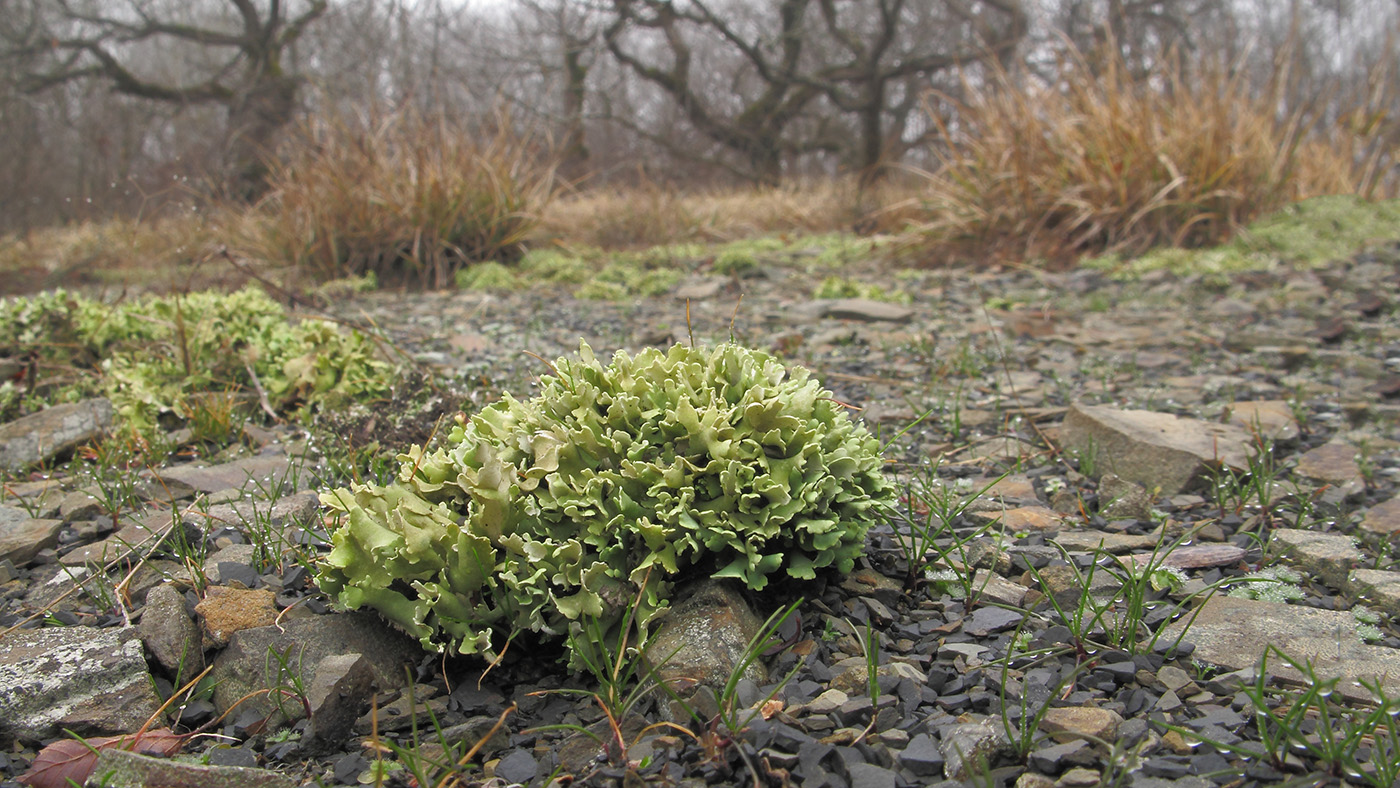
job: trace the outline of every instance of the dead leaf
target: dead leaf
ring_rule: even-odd
[[[169,728],[149,730],[136,736],[129,735],[91,738],[86,740],[68,739],[54,742],[41,750],[29,768],[17,781],[32,788],[67,788],[71,785],[84,785],[91,774],[101,750],[111,748],[128,749],[138,753],[169,757],[180,750],[188,736],[173,733]]]

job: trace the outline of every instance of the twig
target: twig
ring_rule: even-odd
[[[253,386],[257,394],[260,406],[265,413],[276,422],[281,420],[271,405],[266,392],[256,372],[251,364],[245,364],[245,368],[249,376]]]

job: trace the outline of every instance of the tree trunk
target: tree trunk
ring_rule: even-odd
[[[563,166],[568,174],[575,176],[582,175],[587,166],[589,151],[586,144],[583,117],[588,66],[583,61],[585,50],[582,45],[569,40],[564,53],[565,82],[563,96],[563,111],[565,130],[561,148]]]
[[[295,116],[298,107],[299,79],[275,73],[260,79],[247,91],[236,97],[228,109],[228,126],[224,149],[224,160],[229,196],[234,199],[251,202],[266,192],[270,157],[274,154],[279,135]]]

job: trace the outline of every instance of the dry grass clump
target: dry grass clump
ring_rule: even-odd
[[[119,218],[35,229],[22,234],[0,236],[0,296],[29,293],[55,287],[130,287],[158,291],[176,288],[206,287],[224,283],[230,273],[219,265],[203,265],[218,246],[216,227],[202,215],[188,214],[151,219]]]
[[[748,187],[685,192],[650,183],[628,188],[586,189],[554,201],[546,210],[540,227],[541,234],[558,243],[608,249],[624,249],[692,242],[721,243],[779,233],[825,233],[856,230],[865,233],[897,229],[901,217],[897,212],[884,210],[883,206],[903,206],[914,192],[915,184],[897,179],[862,190],[852,177],[804,181],[773,188]]]
[[[1162,245],[1194,247],[1222,241],[1239,226],[1290,201],[1314,195],[1355,192],[1359,185],[1350,151],[1328,139],[1304,135],[1307,119],[1299,113],[1280,119],[1273,98],[1256,94],[1240,74],[1217,62],[1141,80],[1133,79],[1121,61],[1111,59],[1095,68],[1071,52],[1055,85],[1026,84],[1004,72],[982,87],[970,85],[955,123],[942,126],[948,147],[927,179],[916,243],[921,256],[942,261],[1013,259],[1065,263],[1087,253],[1113,252],[1131,254]]]
[[[288,265],[317,280],[373,275],[383,282],[401,282],[439,288],[450,284],[456,271],[474,262],[514,257],[554,191],[553,164],[528,138],[516,134],[505,119],[484,130],[403,109],[361,124],[341,118],[321,118],[305,125],[289,154],[272,168],[269,194],[259,206],[259,220],[241,238],[241,251],[254,258]]]

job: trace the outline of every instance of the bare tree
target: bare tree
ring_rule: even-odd
[[[611,0],[612,18],[603,35],[611,54],[640,77],[671,96],[698,132],[743,158],[755,181],[777,183],[784,153],[846,148],[849,161],[867,177],[878,177],[904,130],[904,124],[936,72],[987,59],[1011,57],[1030,26],[1019,0],[772,0],[754,7],[715,4],[713,0]],[[795,124],[819,97],[854,120],[856,143],[852,147],[844,134],[820,133],[801,137],[793,132]],[[698,46],[727,48],[732,71],[722,82],[696,66]],[[830,133],[831,125],[812,124]]]
[[[1029,19],[1017,0],[949,0],[939,3],[898,0],[867,0],[863,2],[819,1],[823,36],[831,42],[822,49],[825,62],[818,63],[804,80],[818,88],[836,107],[856,118],[858,134],[853,164],[866,180],[881,178],[890,159],[901,153],[900,142],[909,114],[918,106],[921,90],[940,71],[992,58],[1004,62],[1013,56],[1029,29]]]
[[[810,0],[780,0],[776,7],[776,29],[760,30],[745,38],[730,21],[697,0],[681,6],[666,0],[612,0],[613,17],[604,30],[604,40],[611,54],[639,77],[660,88],[673,99],[690,123],[704,136],[742,157],[748,167],[747,176],[761,183],[774,184],[780,181],[783,150],[791,145],[784,132],[807,105],[821,93],[814,85],[803,83],[797,78],[807,37],[802,25]],[[731,100],[712,101],[703,89],[703,79],[693,71],[695,50],[691,37],[715,33],[741,53],[749,72],[756,76],[757,89],[746,96],[734,90]],[[634,30],[649,33],[653,50],[658,42],[665,51],[649,58],[645,46],[626,35]],[[731,85],[739,89],[746,75],[733,74]]]
[[[119,7],[96,0],[14,0],[3,4],[5,48],[8,59],[23,66],[15,84],[21,92],[33,94],[79,80],[99,80],[118,93],[173,105],[214,104],[226,109],[225,165],[236,195],[249,198],[258,192],[265,174],[264,156],[272,149],[278,134],[295,116],[301,79],[284,68],[284,56],[309,26],[326,11],[328,0],[289,0],[296,10],[272,0],[262,9],[251,0],[230,0],[216,8],[146,0],[134,0]],[[135,53],[149,48],[178,48],[187,53],[187,73],[143,73],[133,66]]]

